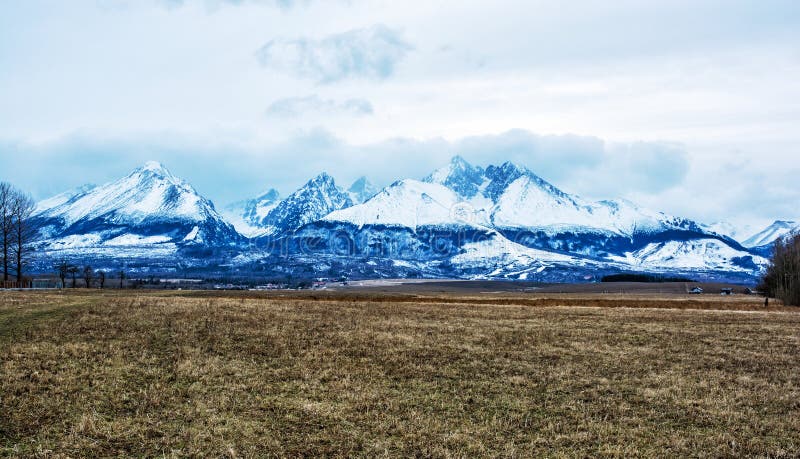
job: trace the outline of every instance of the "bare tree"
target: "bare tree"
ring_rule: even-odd
[[[83,272],[83,276],[85,283],[85,287],[87,288],[91,288],[93,273],[92,267],[88,265],[84,267]]]
[[[119,280],[119,288],[121,289],[123,288],[123,284],[125,277],[125,273],[124,271],[120,271],[118,274]]]
[[[14,189],[8,182],[0,182],[0,241],[2,252],[2,261],[3,281],[7,282],[9,278],[11,260],[12,234],[13,198]]]
[[[31,217],[36,207],[33,199],[29,195],[16,190],[13,194],[12,219],[12,240],[13,244],[12,249],[15,258],[16,276],[18,282],[21,282],[23,278],[23,272],[29,261],[29,257],[31,250],[31,243],[35,235],[35,229],[31,222]]]
[[[102,271],[102,270],[97,273],[98,275],[98,279],[100,287],[100,289],[104,289],[105,279],[106,281],[106,275],[105,271]]]
[[[73,289],[76,288],[76,281],[77,275],[80,271],[78,267],[74,265],[69,265],[67,269],[67,271],[71,276],[72,284],[71,286]]]
[[[61,288],[64,288],[66,285],[65,281],[68,273],[69,273],[69,269],[70,265],[67,262],[65,258],[62,262],[57,265],[58,275],[61,281]]]
[[[795,305],[800,306],[800,232],[788,237],[778,239],[775,243],[772,259],[772,263],[765,274],[759,287],[766,295],[781,299],[787,305]]]

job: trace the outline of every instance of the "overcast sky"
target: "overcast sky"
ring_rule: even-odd
[[[158,160],[219,205],[276,187],[284,196],[319,172],[327,171],[345,186],[363,174],[380,186],[405,177],[420,178],[458,154],[481,166],[511,160],[527,166],[562,189],[592,199],[624,197],[651,208],[707,222],[722,220],[757,225],[779,218],[800,218],[800,4],[795,0],[536,1],[184,0],[0,0],[0,180],[10,181],[40,199],[84,183],[102,183],[119,178],[148,159]]]

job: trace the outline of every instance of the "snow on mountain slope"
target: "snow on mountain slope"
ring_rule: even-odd
[[[93,184],[86,184],[38,202],[36,205],[35,213],[39,214],[55,207],[62,206],[68,202],[86,194],[97,186]]]
[[[417,231],[421,227],[451,228],[457,233],[472,228],[494,233],[503,232],[485,240],[459,242],[456,234],[448,244],[462,251],[451,260],[460,269],[478,270],[478,265],[504,265],[503,272],[550,260],[577,267],[598,266],[593,263],[640,269],[656,269],[660,267],[714,271],[755,272],[763,266],[764,260],[740,249],[734,242],[706,231],[694,222],[642,208],[626,200],[587,201],[564,192],[540,178],[527,169],[510,163],[479,169],[457,157],[448,165],[435,171],[421,182],[408,179],[395,182],[365,203],[327,215],[323,221],[346,223],[359,228],[404,227]],[[436,259],[436,253],[426,254],[425,242],[409,240],[404,246],[414,246],[419,260]],[[349,231],[346,226],[338,226],[335,231]]]
[[[462,200],[454,191],[440,184],[421,182],[410,178],[393,183],[365,203],[334,212],[326,216],[324,220],[350,223],[358,227],[368,225],[401,226],[412,228],[427,225],[440,225],[463,224],[473,221],[475,217],[471,208],[457,206]]]
[[[492,221],[496,227],[516,227],[539,228],[552,227],[561,228],[566,226],[573,227],[593,227],[597,222],[597,217],[593,215],[593,209],[589,204],[578,200],[570,196],[554,193],[543,187],[530,176],[524,175],[509,184],[499,197],[492,213]]]
[[[81,239],[85,246],[103,244],[111,240],[113,246],[119,246],[124,239],[118,239],[123,235],[128,235],[136,246],[169,242],[226,244],[236,242],[239,237],[235,231],[216,211],[212,203],[198,194],[191,185],[173,175],[159,163],[150,161],[120,180],[74,193],[63,194],[39,203],[37,212],[34,217],[40,227],[42,237],[51,240],[53,247],[60,246],[64,237],[78,236],[71,244]]]
[[[252,199],[237,202],[227,205],[223,210],[222,214],[236,229],[240,233],[248,237],[256,237],[265,233],[266,229],[261,226],[264,218],[277,206],[280,201],[280,196],[278,190],[271,189]]]
[[[296,230],[306,224],[319,220],[332,212],[353,206],[353,202],[348,194],[336,185],[334,179],[326,173],[322,173],[310,181],[278,204],[264,217],[260,223],[267,230],[267,234],[273,234],[281,232]]]
[[[372,224],[416,227],[422,225],[454,225],[473,224],[504,229],[520,228],[557,233],[566,231],[577,232],[607,233],[628,237],[637,232],[650,232],[681,227],[683,221],[658,212],[649,211],[624,200],[590,202],[563,192],[526,169],[508,162],[498,166],[489,166],[486,170],[471,165],[458,155],[447,165],[435,171],[420,182],[408,179],[396,182],[360,206],[356,206],[347,212],[338,212],[328,217],[329,220],[349,221],[359,226]]]
[[[777,239],[792,233],[800,231],[800,224],[796,221],[777,220],[766,228],[743,241],[742,245],[749,248],[771,245]]]
[[[92,219],[103,217],[115,222],[126,223],[139,223],[145,219],[160,216],[171,218],[185,218],[196,222],[215,212],[210,202],[203,200],[189,184],[175,177],[158,163],[150,161],[122,179],[93,189],[88,192],[76,195],[60,204],[46,209],[38,215],[45,217],[56,217],[62,219],[66,227],[82,219]]]
[[[422,180],[423,182],[443,185],[449,188],[465,199],[471,198],[478,194],[486,179],[483,168],[473,166],[460,156],[456,156],[451,159],[450,163],[438,169]]]
[[[587,266],[595,263],[580,258],[526,247],[508,240],[497,232],[493,232],[489,238],[465,244],[462,248],[463,252],[450,258],[450,262],[461,269],[490,268],[487,273],[489,277],[502,274],[506,275],[510,274],[518,276],[524,273],[540,272],[555,263],[568,264],[575,266]]]
[[[378,193],[379,189],[376,188],[366,177],[362,176],[353,183],[348,190],[348,193],[351,199],[354,204],[360,204],[366,201]]]
[[[506,163],[499,167],[490,166],[487,170],[494,177],[486,189],[487,195],[496,201],[496,205],[492,211],[492,223],[499,228],[522,228],[540,230],[550,233],[568,232],[590,232],[609,233],[627,237],[637,233],[645,232],[650,233],[660,230],[680,227],[686,223],[682,220],[642,208],[626,200],[608,200],[596,202],[586,201],[579,197],[565,193],[528,170],[510,163]]]
[[[286,264],[274,269],[323,269],[341,268],[352,273],[413,274],[524,279],[571,279],[604,270],[685,271],[756,273],[767,263],[757,250],[744,251],[736,242],[691,221],[642,208],[626,200],[589,201],[564,192],[525,168],[509,162],[483,169],[457,157],[422,180],[402,179],[376,193],[363,176],[344,192],[327,173],[320,174],[281,201],[276,190],[227,207],[225,214],[248,237],[280,237],[281,245],[258,244],[262,239],[245,249],[238,245],[242,239],[205,198],[158,163],[150,162],[120,180],[105,185],[75,189],[39,203],[35,217],[41,226],[40,246],[44,253],[122,257],[159,258],[167,268],[194,256],[204,260],[227,252],[218,248],[231,246],[240,256],[235,259]],[[751,239],[772,241],[795,223],[780,222]],[[288,253],[272,253],[278,247]]]
[[[746,236],[752,234],[752,227],[749,225],[735,225],[732,223],[725,221],[720,221],[708,224],[699,224],[704,231],[715,233],[722,236],[728,237],[740,243],[744,240]]]
[[[611,257],[612,260],[618,261],[639,269],[650,270],[666,270],[670,269],[716,271],[741,272],[752,272],[766,266],[769,262],[762,257],[734,249],[718,239],[695,239],[686,241],[671,241],[652,243],[637,251],[628,253],[623,257]]]
[[[264,219],[269,213],[273,209],[277,206],[280,201],[280,195],[276,189],[270,189],[270,190],[247,202],[243,210],[243,218],[251,224],[255,225]]]
[[[497,166],[491,165],[484,169],[469,164],[462,157],[455,157],[450,163],[426,177],[425,181],[444,185],[455,192],[478,213],[487,215],[491,225],[497,228],[535,230],[555,234],[566,231],[577,232],[608,233],[628,237],[635,233],[648,232],[691,226],[690,222],[639,207],[626,200],[611,200],[592,202],[564,192],[526,168],[509,162]]]

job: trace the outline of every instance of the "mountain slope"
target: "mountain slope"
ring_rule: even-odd
[[[452,190],[465,199],[471,198],[478,194],[485,180],[484,171],[482,168],[473,166],[460,156],[456,156],[451,159],[450,163],[438,169],[422,180],[424,182],[442,185]]]
[[[266,234],[276,234],[296,230],[304,225],[318,220],[332,212],[352,206],[353,202],[348,194],[336,185],[334,179],[326,173],[321,173],[275,206],[260,222],[260,226],[266,229]]]
[[[379,192],[379,189],[372,184],[366,177],[362,176],[353,183],[347,191],[350,196],[351,200],[354,204],[361,204],[372,197]]]
[[[442,185],[417,181],[412,179],[406,179],[393,183],[364,203],[331,213],[323,219],[327,221],[347,222],[357,226],[371,225],[400,226],[414,229],[419,226],[460,224],[464,223],[454,213],[460,200],[459,196],[453,191]]]
[[[741,244],[748,235],[752,234],[752,227],[748,225],[739,226],[726,221],[719,221],[708,224],[701,224],[701,226],[705,231],[715,233],[722,236],[728,237],[740,243]]]
[[[698,273],[706,278],[718,275],[755,276],[768,263],[759,250],[747,249],[728,237],[692,221],[645,209],[625,200],[590,201],[562,191],[524,167],[509,162],[481,169],[458,157],[422,180],[402,179],[375,193],[366,179],[360,178],[346,191],[337,186],[330,174],[322,173],[279,202],[275,189],[225,208],[227,216],[252,238],[246,248],[238,243],[244,240],[216,211],[213,204],[157,163],[148,163],[122,179],[102,186],[77,188],[39,203],[35,219],[41,225],[39,245],[43,252],[53,256],[106,256],[114,260],[138,258],[161,263],[159,269],[217,264],[253,272],[313,276],[322,271],[362,276],[414,276],[531,279],[554,281],[586,280],[604,272],[635,271]],[[775,227],[753,240],[768,240],[791,225],[777,221]]]
[[[278,190],[271,189],[252,199],[237,202],[227,205],[223,210],[223,215],[236,229],[240,233],[248,237],[255,237],[264,234],[265,230],[262,226],[262,222],[269,212],[277,206],[280,201],[280,196]]]
[[[800,230],[800,225],[797,221],[777,220],[761,231],[753,235],[742,242],[743,246],[751,248],[769,246],[776,240],[779,238]]]
[[[474,249],[491,247],[484,260],[487,268],[499,259],[507,261],[515,256],[534,258],[518,248],[524,247],[540,258],[568,256],[564,263],[582,267],[589,263],[606,263],[614,266],[656,270],[660,268],[713,271],[758,271],[767,261],[748,252],[730,238],[707,231],[695,222],[644,209],[626,200],[587,201],[579,197],[565,193],[527,169],[508,162],[484,169],[472,166],[462,158],[456,157],[450,163],[424,178],[422,182],[408,179],[395,182],[364,203],[328,214],[314,231],[318,233],[325,224],[342,234],[353,233],[355,242],[365,234],[376,234],[389,228],[409,228],[411,233],[398,233],[404,247],[416,247],[413,257],[418,261],[437,259],[435,244],[425,240],[432,232],[449,231],[453,234],[464,233],[499,232],[491,241],[507,240],[507,244],[488,243],[483,235],[479,241],[453,235],[443,244],[471,254],[471,268],[476,268],[481,258]],[[449,237],[439,234],[439,242]],[[508,253],[501,254],[503,247],[508,248]]]
[[[236,244],[241,238],[232,226],[225,222],[215,209],[212,203],[198,194],[191,185],[173,175],[158,162],[148,162],[122,179],[100,186],[80,190],[71,194],[63,194],[39,203],[33,220],[39,228],[43,246],[52,249],[77,249],[83,247],[140,247],[146,253],[148,245],[160,249],[167,247],[171,250],[191,246],[228,246]]]

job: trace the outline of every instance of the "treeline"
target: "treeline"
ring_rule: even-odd
[[[651,283],[674,282],[695,282],[694,280],[683,277],[673,277],[661,275],[633,273],[621,273],[617,274],[607,275],[601,278],[601,282],[628,282]]]
[[[786,305],[800,306],[800,233],[784,238],[780,238],[775,242],[771,265],[767,270],[758,289],[768,296],[780,299]]]
[[[81,266],[68,263],[67,260],[63,260],[56,266],[56,270],[61,282],[61,286],[65,288],[69,285],[67,282],[69,279],[71,288],[78,288],[79,279],[83,287],[87,288],[98,287],[102,289],[107,285],[124,289],[126,276],[124,271],[120,271],[110,274],[102,270],[95,270],[89,265]]]
[[[32,250],[31,245],[36,232],[31,223],[31,217],[35,209],[35,203],[31,196],[5,182],[0,182],[0,248],[2,260],[2,286],[7,286],[13,277],[18,285],[22,285]]]

